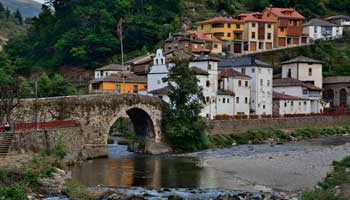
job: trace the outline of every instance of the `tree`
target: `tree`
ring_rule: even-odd
[[[4,12],[5,10],[5,9],[4,5],[0,2],[0,13]]]
[[[170,89],[169,95],[170,101],[170,105],[167,106],[165,117],[165,132],[170,142],[177,148],[183,150],[195,150],[208,148],[209,144],[208,136],[206,134],[206,122],[200,117],[200,113],[203,107],[204,99],[202,92],[202,88],[198,87],[198,80],[193,72],[189,68],[186,61],[177,61],[176,66],[171,69],[168,80]]]
[[[20,103],[21,96],[20,95],[20,88],[19,82],[18,78],[15,82],[7,84],[1,84],[0,87],[0,121],[3,121],[6,117],[5,121],[10,122],[11,120],[11,115],[13,111]]]
[[[42,73],[37,82],[38,97],[47,97],[64,96],[75,95],[77,92],[73,85],[64,79],[62,75],[56,74],[53,75],[52,79],[50,79],[48,75],[46,73]]]
[[[19,9],[17,9],[14,16],[18,21],[18,23],[22,25],[23,23],[23,18],[21,12],[20,13]]]

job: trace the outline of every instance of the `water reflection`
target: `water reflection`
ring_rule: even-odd
[[[184,158],[160,156],[147,156],[137,155],[127,151],[127,147],[122,145],[110,145],[109,150],[109,158],[103,159],[98,159],[85,162],[82,164],[73,168],[73,177],[88,186],[100,186],[121,187],[140,186],[150,188],[172,187],[173,188],[182,187],[195,188],[200,185],[200,175],[202,170],[203,169],[197,166],[198,160],[194,158]]]

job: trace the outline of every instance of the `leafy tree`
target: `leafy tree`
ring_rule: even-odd
[[[22,15],[19,10],[20,9],[17,9],[14,15],[14,16],[18,21],[19,24],[23,24],[23,19]]]
[[[62,75],[56,74],[53,75],[52,79],[50,79],[48,75],[46,73],[42,73],[37,82],[37,87],[38,97],[49,97],[62,96],[75,95],[77,92],[73,85],[64,79]]]
[[[5,9],[4,5],[0,2],[0,13],[5,11]]]
[[[206,128],[206,122],[199,116],[203,107],[204,99],[202,92],[202,88],[198,87],[198,80],[193,72],[188,68],[187,62],[181,61],[177,61],[176,66],[171,69],[168,80],[169,81],[170,93],[169,92],[170,104],[167,108],[165,119],[165,131],[169,141],[175,145],[177,149],[186,150],[195,150],[208,148],[209,144],[208,137],[205,132]]]

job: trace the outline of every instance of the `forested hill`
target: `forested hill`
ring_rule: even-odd
[[[124,15],[125,19],[123,32],[126,58],[130,58],[151,51],[160,46],[169,33],[191,27],[195,21],[218,15],[231,15],[247,11],[262,11],[266,6],[287,7],[297,8],[306,18],[327,16],[335,14],[347,14],[350,10],[350,0],[230,0],[127,0],[123,1],[117,0],[51,0],[52,4],[44,6],[40,15],[33,20],[27,34],[13,38],[9,41],[5,51],[20,73],[29,73],[34,69],[56,70],[60,66],[94,68],[110,62],[120,62],[120,44],[116,28],[119,19]]]
[[[12,12],[16,11],[18,8],[21,13],[22,13],[24,17],[31,17],[36,16],[40,13],[41,9],[41,4],[35,1],[31,0],[0,0],[0,1],[4,6],[9,8]]]

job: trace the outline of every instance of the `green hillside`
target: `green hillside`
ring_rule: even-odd
[[[241,12],[256,11],[262,11],[265,7],[270,5],[278,7],[295,7],[308,18],[329,16],[335,14],[348,14],[350,10],[350,0],[221,0],[135,0],[131,1],[91,0],[78,1],[60,0],[52,0],[52,7],[44,6],[43,11],[38,17],[34,19],[27,35],[15,37],[9,41],[6,51],[9,57],[15,64],[19,73],[30,73],[34,70],[42,71],[42,69],[56,71],[60,66],[71,67],[77,66],[92,69],[111,62],[120,62],[120,42],[116,28],[121,15],[125,17],[124,30],[124,45],[127,59],[146,53],[162,46],[164,40],[169,33],[192,27],[195,21],[219,15],[233,15]]]

